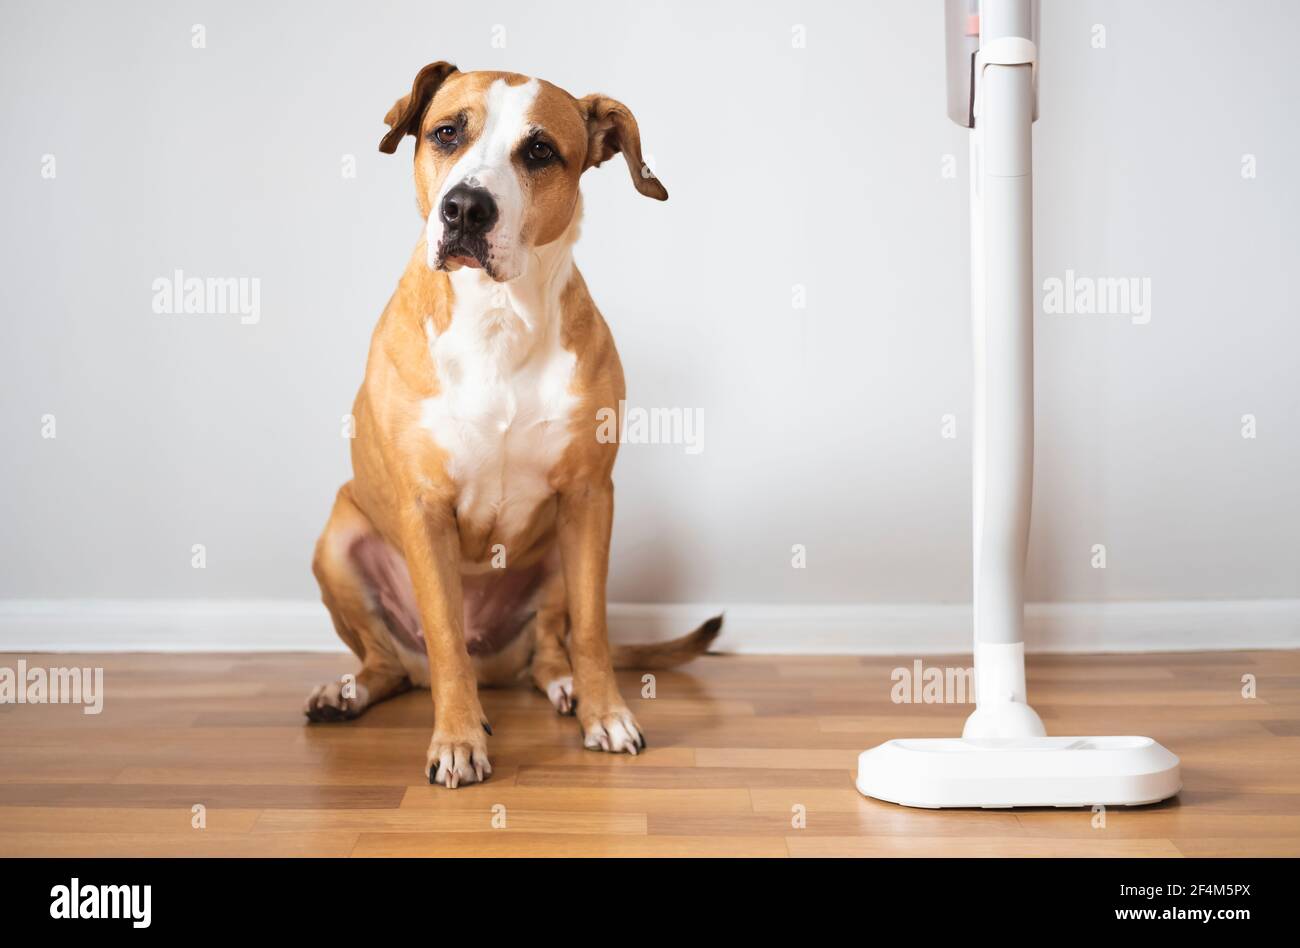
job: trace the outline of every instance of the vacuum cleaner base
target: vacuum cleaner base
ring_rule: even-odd
[[[1151,738],[1132,736],[1111,737],[1040,737],[1005,739],[894,739],[860,754],[856,784],[863,795],[911,807],[938,808],[1080,807],[1149,804],[1173,797],[1181,788],[1180,759]]]

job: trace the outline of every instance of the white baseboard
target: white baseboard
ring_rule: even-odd
[[[1031,603],[1026,606],[1026,649],[1038,653],[1083,653],[1300,648],[1300,600],[1187,600],[1183,601],[1090,603]],[[904,655],[959,654],[972,651],[972,612],[969,605],[882,604],[807,605],[745,605],[726,607],[724,628],[716,646],[719,651],[754,654],[825,654]],[[621,641],[656,641],[682,634],[718,611],[700,605],[616,604],[610,606],[611,636]]]
[[[342,651],[323,605],[313,601],[107,600],[0,600],[0,652],[90,651]],[[1190,600],[1165,602],[1033,603],[1026,608],[1027,650],[1039,652],[1109,652],[1300,648],[1300,600]],[[858,604],[808,606],[753,604],[726,606],[726,623],[716,646],[719,651],[754,654],[823,654],[902,655],[960,654],[970,651],[970,606]],[[703,604],[612,604],[609,609],[611,637],[621,642],[657,641],[683,634],[724,609]]]

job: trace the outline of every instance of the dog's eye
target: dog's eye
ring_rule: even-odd
[[[435,140],[439,143],[445,145],[451,145],[456,143],[457,133],[455,126],[449,125],[444,125],[435,129],[433,135]]]
[[[531,143],[527,150],[527,155],[530,160],[537,162],[545,161],[552,157],[554,153],[552,147],[543,141],[538,140]]]

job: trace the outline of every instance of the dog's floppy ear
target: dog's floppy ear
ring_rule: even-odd
[[[594,93],[579,100],[579,106],[587,124],[589,143],[585,167],[595,167],[620,152],[624,155],[635,187],[642,194],[662,201],[667,199],[668,193],[643,160],[638,125],[630,110],[619,101]]]
[[[427,65],[420,70],[413,83],[411,92],[396,101],[385,117],[385,123],[391,128],[379,143],[379,150],[384,153],[393,154],[404,135],[418,135],[420,122],[426,107],[448,76],[458,71],[456,66],[442,60]]]

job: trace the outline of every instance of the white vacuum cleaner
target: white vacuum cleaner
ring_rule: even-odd
[[[1023,579],[1029,527],[1033,462],[1033,312],[1031,127],[1037,113],[1037,0],[946,0],[949,116],[970,130],[972,320],[974,333],[973,470],[974,661],[977,704],[960,738],[891,740],[860,754],[856,784],[864,796],[913,807],[974,807],[1139,805],[1167,799],[1181,790],[1180,759],[1151,738],[1131,736],[1048,737],[1039,716],[1027,702],[1024,662]]]

